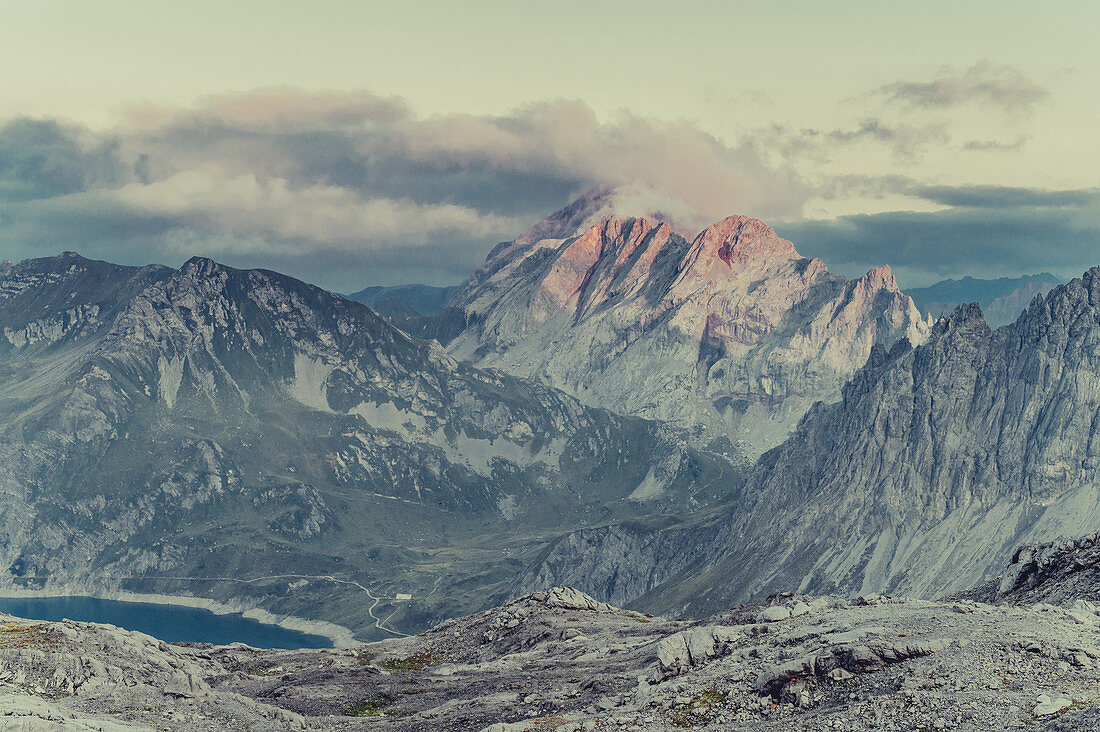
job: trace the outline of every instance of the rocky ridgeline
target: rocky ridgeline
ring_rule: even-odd
[[[835,401],[843,384],[865,361],[875,343],[889,345],[904,337],[915,343],[923,340],[929,328],[909,297],[901,293],[888,267],[878,267],[852,282],[829,272],[821,260],[805,258],[761,221],[736,215],[710,225],[690,239],[659,217],[627,216],[615,208],[614,191],[595,191],[564,208],[508,244],[498,247],[452,301],[465,315],[466,327],[447,347],[456,357],[558,387],[591,404],[622,413],[669,421],[696,430],[701,440],[730,439],[753,454],[779,443],[815,400]]]
[[[1092,729],[1100,722],[1100,624],[1080,621],[1053,605],[1036,608],[988,605],[966,600],[931,602],[869,596],[852,600],[783,594],[698,621],[662,619],[616,608],[569,588],[553,588],[478,614],[452,620],[418,636],[343,650],[263,651],[245,646],[169,645],[140,633],[76,622],[43,623],[10,619],[0,625],[0,720],[7,728],[43,730],[337,730],[341,729],[526,731],[725,729],[764,730],[889,730]]]
[[[980,585],[1001,572],[1017,548],[1100,530],[1100,430],[1100,267],[1035,300],[1017,322],[992,331],[977,306],[964,306],[938,321],[925,344],[915,347],[903,340],[888,349],[877,346],[834,404],[815,404],[786,442],[761,456],[735,498],[719,511],[652,528],[607,527],[587,529],[560,540],[517,580],[517,593],[553,584],[573,584],[601,599],[611,598],[652,612],[704,614],[793,587],[808,592],[848,596],[876,592],[929,599]],[[691,556],[690,564],[676,566],[668,556]]]
[[[740,587],[746,595],[797,586],[813,591],[840,591],[844,594],[877,591],[929,598],[980,584],[1005,566],[1017,547],[1100,529],[1096,416],[1100,408],[1100,268],[1094,268],[1036,301],[1016,323],[991,331],[977,306],[961,307],[937,323],[927,344],[914,348],[903,342],[888,350],[878,348],[844,390],[841,402],[812,409],[789,440],[762,458],[750,477],[711,567],[727,586]],[[746,551],[768,562],[744,562]],[[729,566],[734,555],[741,568]]]
[[[972,302],[979,303],[987,321],[994,328],[1014,322],[1025,311],[1036,296],[1042,296],[1065,281],[1049,273],[1041,273],[1011,278],[988,280],[967,277],[945,280],[928,287],[906,289],[920,311],[934,318],[954,311],[957,306]]]
[[[485,600],[465,578],[492,583],[515,568],[515,559],[477,547],[511,535],[535,554],[540,548],[525,538],[662,510],[689,510],[728,492],[737,472],[726,458],[692,449],[676,429],[591,408],[551,388],[455,362],[437,343],[412,338],[358,303],[271,271],[234,269],[197,256],[180,267],[123,267],[68,254],[0,267],[0,487],[6,499],[0,515],[0,580],[66,594],[129,591],[175,594],[201,593],[236,606],[334,620],[366,638],[381,637],[361,600],[368,586],[380,595],[413,594],[418,601],[376,608],[407,632],[425,629],[443,616],[480,608]],[[444,546],[450,562],[446,572],[417,565]]]

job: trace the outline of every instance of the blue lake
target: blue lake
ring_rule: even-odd
[[[218,615],[202,608],[98,599],[87,597],[34,597],[30,598],[0,598],[0,612],[28,619],[58,621],[67,618],[76,621],[106,623],[130,630],[140,631],[167,642],[201,642],[222,645],[239,642],[258,648],[279,648],[288,649],[333,647],[330,639],[259,622],[239,614]]]

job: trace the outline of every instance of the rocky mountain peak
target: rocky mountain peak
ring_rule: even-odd
[[[735,214],[709,226],[700,233],[696,239],[696,247],[707,250],[712,250],[729,266],[733,260],[744,262],[751,258],[800,258],[792,243],[779,238],[769,226],[759,220]]]
[[[978,303],[967,303],[956,307],[952,313],[941,316],[933,327],[933,337],[938,337],[947,334],[951,334],[965,338],[971,337],[978,333],[987,333],[991,331],[985,320],[981,307]]]
[[[193,256],[186,261],[179,270],[180,274],[203,276],[208,276],[225,267],[210,258],[202,256]]]
[[[1100,266],[1089,268],[1083,275],[1082,281],[1091,294],[1091,298],[1093,306],[1100,306]]]
[[[667,223],[652,221],[644,217],[624,217],[610,214],[583,232],[577,242],[583,247],[598,247],[599,255],[604,256],[614,255],[615,260],[619,260],[628,255],[653,231],[663,227],[666,231],[670,228]]]
[[[867,357],[873,343],[891,344],[903,336],[922,343],[929,326],[898,287],[889,267],[876,268],[856,282],[830,273],[821,260],[801,258],[793,245],[760,220],[736,214],[709,225],[689,240],[661,216],[624,216],[623,210],[642,210],[656,199],[637,197],[617,211],[613,193],[591,193],[529,230],[531,236],[561,231],[595,210],[599,213],[574,234],[532,241],[527,235],[495,251],[455,297],[454,305],[463,312],[465,327],[447,346],[455,357],[541,381],[570,392],[590,404],[633,415],[660,419],[742,440],[752,432],[751,450],[776,445],[813,401],[837,399],[841,386]]]
[[[872,291],[885,290],[897,293],[901,292],[894,275],[889,265],[881,265],[871,269],[858,280],[857,286]]]
[[[489,260],[509,250],[522,250],[545,240],[559,240],[581,235],[589,229],[611,219],[621,222],[641,218],[652,223],[666,223],[671,230],[688,239],[697,230],[699,214],[682,201],[659,190],[639,185],[619,185],[593,188],[520,234],[515,240],[501,244],[489,255]]]
[[[527,246],[546,239],[563,239],[578,233],[588,225],[593,225],[601,218],[605,218],[613,215],[612,205],[614,189],[607,187],[598,187],[587,192],[532,226],[517,237],[509,246]]]

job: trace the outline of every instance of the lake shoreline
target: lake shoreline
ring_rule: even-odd
[[[37,599],[86,597],[103,600],[187,607],[207,610],[217,615],[239,614],[246,618],[267,625],[271,625],[298,632],[328,638],[336,649],[356,648],[361,645],[349,628],[326,621],[311,620],[291,615],[277,615],[265,609],[229,601],[221,601],[190,595],[172,595],[156,593],[140,593],[122,590],[108,590],[85,587],[70,590],[60,587],[56,587],[34,590],[9,585],[0,587],[0,598]]]

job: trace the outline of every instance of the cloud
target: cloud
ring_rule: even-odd
[[[919,184],[911,177],[899,174],[887,175],[844,174],[831,176],[818,185],[816,192],[822,198],[827,200],[845,197],[857,197],[867,199],[880,199],[890,195],[907,194]]]
[[[89,144],[81,141],[80,129],[49,120],[16,119],[0,128],[0,201],[25,201],[64,195],[80,191],[91,185],[114,185],[125,177],[124,167],[117,154],[117,142],[108,138]]]
[[[909,193],[951,207],[934,213],[900,212],[842,217],[834,220],[808,220],[777,226],[780,234],[796,242],[804,255],[819,257],[838,273],[855,276],[878,264],[889,263],[904,286],[917,287],[964,273],[979,277],[997,277],[1049,271],[1066,278],[1078,276],[1086,269],[1100,264],[1100,189],[1053,191],[1034,189],[975,186],[971,187],[913,187]]]
[[[200,99],[193,108],[185,109],[151,103],[129,105],[124,109],[125,125],[131,129],[155,131],[174,126],[181,129],[213,126],[250,132],[291,131],[312,131],[350,128],[373,122],[394,122],[408,118],[410,113],[405,101],[397,97],[383,97],[366,91],[346,92],[307,90],[291,87],[268,87],[235,94],[213,95]]]
[[[1022,149],[1029,139],[1028,135],[1019,135],[1015,141],[1009,142],[994,140],[968,140],[962,145],[962,149],[967,151],[988,152],[1015,152]]]
[[[216,162],[229,175],[247,174],[285,178],[293,185],[331,184],[373,195],[411,198],[418,201],[447,202],[496,211],[544,212],[549,201],[559,205],[566,195],[600,185],[640,183],[674,192],[707,217],[734,207],[766,216],[798,210],[809,194],[791,171],[764,164],[752,146],[728,147],[688,122],[660,122],[626,114],[602,124],[591,108],[581,102],[557,101],[529,105],[504,116],[446,115],[422,119],[397,113],[396,104],[369,103],[356,96],[364,110],[382,109],[385,113],[352,115],[326,97],[321,109],[298,114],[311,124],[266,125],[260,130],[251,113],[243,121],[222,111],[227,102],[211,103],[170,116],[157,114],[158,126],[143,137],[165,155],[148,163],[160,175],[175,173],[182,167]]]
[[[794,130],[778,125],[754,132],[751,137],[759,148],[775,151],[783,158],[789,160],[807,159],[819,163],[827,162],[838,151],[851,146],[872,144],[885,146],[897,160],[912,162],[933,146],[945,146],[951,142],[951,136],[945,124],[938,122],[915,124],[906,122],[892,123],[872,116],[851,127],[828,130],[809,128]]]
[[[660,121],[625,113],[602,120],[584,102],[557,100],[531,104],[501,115],[416,115],[402,99],[365,93],[315,92],[281,87],[205,98],[191,106],[135,105],[116,128],[98,132],[52,120],[15,119],[0,127],[0,258],[50,255],[65,249],[125,263],[178,263],[197,253],[237,266],[261,266],[288,272],[337,290],[350,291],[369,284],[416,280],[441,285],[465,279],[497,242],[511,238],[576,195],[598,186],[619,186],[623,205],[665,211],[685,228],[697,228],[735,212],[788,223],[784,231],[805,251],[852,275],[885,261],[915,283],[960,272],[1013,274],[1047,266],[1037,260],[1053,255],[1064,277],[1089,264],[1082,244],[1098,227],[1097,191],[1055,191],[994,187],[935,187],[920,184],[899,164],[887,176],[821,174],[811,181],[798,171],[855,146],[877,146],[905,163],[932,147],[954,145],[944,124],[868,118],[847,128],[792,130],[778,125],[749,133],[737,144],[726,144],[687,121]],[[809,199],[854,197],[912,196],[948,209],[935,214],[898,213],[798,222]],[[1001,143],[971,141],[953,149],[992,149]]]
[[[880,87],[877,91],[889,101],[911,108],[943,109],[959,105],[975,103],[997,108],[1010,113],[1021,113],[1030,111],[1034,106],[1048,98],[1050,94],[1047,89],[1027,78],[1017,69],[1009,66],[995,65],[983,60],[963,72],[950,73],[928,82],[900,81]]]
[[[676,199],[675,211],[698,227],[736,211],[769,218],[798,215],[813,191],[789,166],[767,162],[755,145],[728,146],[689,122],[662,122],[625,113],[604,121],[582,102],[558,100],[528,105],[503,115],[416,116],[401,99],[365,93],[318,92],[279,87],[205,98],[188,108],[148,104],[130,106],[118,128],[99,133],[50,120],[15,120],[0,128],[0,253],[9,258],[52,254],[64,248],[119,261],[175,263],[192,254],[205,254],[239,266],[267,266],[298,274],[339,290],[410,277],[404,262],[422,261],[418,279],[436,283],[461,280],[498,241],[509,239],[577,194],[597,186],[642,186]]]
[[[1010,126],[1015,127],[1020,118],[1049,96],[1049,92],[1011,67],[994,65],[983,61],[960,73],[948,73],[930,82],[901,81],[883,86],[848,100],[853,103],[886,97],[887,105],[866,116],[856,124],[830,129],[807,128],[795,129],[779,124],[749,133],[759,148],[771,151],[786,161],[803,161],[813,164],[829,163],[834,155],[848,153],[853,146],[879,146],[888,150],[898,163],[913,163],[934,148],[981,152],[1018,152],[1029,140],[1028,134],[1018,133],[1012,141],[969,139],[956,145],[947,114],[925,119],[911,113],[915,109],[943,111],[970,103],[999,108],[1010,115]]]
[[[985,209],[1048,209],[1053,208],[1075,210],[1087,209],[1100,200],[1100,189],[1053,190],[985,185],[967,186],[910,186],[905,192],[945,206]]]
[[[196,230],[245,236],[259,234],[271,241],[271,251],[280,251],[280,243],[310,241],[319,245],[338,246],[352,249],[376,247],[397,240],[423,245],[434,235],[449,232],[489,238],[496,232],[521,226],[522,222],[451,204],[418,204],[407,199],[372,198],[364,200],[348,189],[325,185],[314,185],[292,189],[285,179],[258,180],[253,174],[230,178],[213,175],[208,171],[197,170],[184,172],[151,184],[129,184],[113,192],[115,200],[136,210],[177,220]]]

